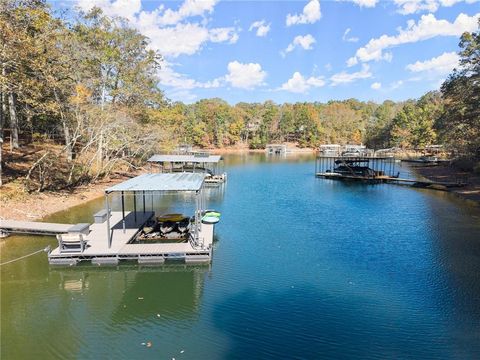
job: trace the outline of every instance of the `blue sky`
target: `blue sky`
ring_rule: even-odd
[[[375,0],[309,1],[240,1],[192,0],[179,1],[103,0],[77,0],[73,2],[55,2],[54,6],[79,7],[86,10],[95,5],[100,7],[109,15],[126,17],[140,32],[152,39],[150,45],[165,57],[163,68],[159,73],[160,85],[168,98],[191,103],[203,98],[220,97],[232,104],[239,102],[260,102],[272,100],[278,103],[302,101],[327,101],[333,99],[355,98],[380,102],[386,99],[399,100],[419,97],[427,91],[439,88],[442,81],[458,62],[457,56],[459,36],[464,31],[476,31],[480,8],[479,0],[404,0],[382,1]]]

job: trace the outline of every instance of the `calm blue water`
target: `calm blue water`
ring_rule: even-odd
[[[44,253],[1,268],[2,358],[161,359],[244,359],[254,358],[309,359],[480,359],[480,210],[447,194],[390,185],[371,185],[351,184],[315,179],[312,158],[266,159],[263,155],[231,156],[226,158],[229,179],[224,192],[212,190],[210,206],[222,212],[222,220],[217,226],[214,259],[210,267],[169,266],[153,268],[124,265],[117,268],[100,268],[85,266],[69,269],[49,268]],[[1,243],[3,261],[56,242],[46,237],[12,237]],[[52,219],[88,220],[94,210],[102,206],[100,199],[66,213],[56,214]],[[176,203],[170,201],[161,205],[167,209]]]

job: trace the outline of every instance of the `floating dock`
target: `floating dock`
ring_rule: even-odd
[[[390,183],[400,185],[407,185],[419,188],[428,188],[438,190],[447,190],[448,188],[465,186],[465,183],[458,182],[454,183],[450,182],[443,182],[403,178],[399,177],[400,173],[395,169],[396,160],[392,157],[362,156],[363,157],[327,156],[320,156],[316,158],[315,169],[315,176],[333,180],[358,181],[372,184],[383,183]]]
[[[162,264],[166,261],[180,261],[186,264],[202,264],[212,262],[214,225],[219,218],[212,219],[205,215],[206,200],[204,190],[204,183],[205,175],[196,173],[176,173],[160,174],[143,174],[105,190],[106,209],[94,215],[95,223],[89,226],[88,232],[84,237],[81,233],[77,236],[70,234],[57,236],[60,245],[48,254],[49,263],[53,265],[75,265],[80,262],[87,261],[99,265],[115,265],[124,260],[133,260],[141,264]],[[155,228],[159,227],[158,218],[154,219],[154,212],[145,210],[145,194],[169,194],[178,192],[189,194],[195,197],[195,208],[193,217],[187,217],[188,231],[181,236],[175,235],[174,239],[168,237],[168,231],[164,233],[160,232],[152,239],[140,237],[150,233]],[[121,195],[122,211],[111,211],[109,204],[109,196],[112,192]],[[129,194],[135,199],[133,203],[134,207],[133,211],[125,210],[124,194]],[[143,196],[143,210],[137,211],[136,200],[137,196]],[[151,228],[147,234],[146,228]]]
[[[5,220],[0,220],[0,232],[4,234],[8,234],[17,233],[21,234],[44,235],[53,235],[65,233],[84,233],[88,232],[88,228],[89,224],[80,223],[75,225],[73,224],[48,223],[44,222],[31,222],[27,221]]]
[[[107,227],[105,223],[95,223],[91,225],[89,234],[84,237],[88,247],[81,253],[60,251],[59,247],[49,253],[49,262],[53,265],[75,265],[80,262],[87,261],[99,265],[115,265],[124,260],[131,260],[136,261],[140,264],[161,264],[168,260],[182,261],[188,264],[199,263],[209,263],[212,255],[213,225],[203,223],[199,235],[200,245],[195,245],[193,241],[182,243],[156,243],[146,244],[132,243],[143,225],[154,216],[154,212],[137,213],[136,220],[133,212],[125,212],[125,231],[123,227],[123,218],[121,212],[111,212],[110,220],[111,226],[111,246],[107,240],[109,236]]]

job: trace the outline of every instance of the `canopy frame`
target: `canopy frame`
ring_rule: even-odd
[[[124,234],[126,232],[125,211],[125,193],[131,193],[133,196],[134,210],[133,208],[135,223],[137,222],[137,193],[141,191],[143,203],[143,213],[146,213],[146,195],[152,195],[152,211],[153,209],[153,195],[158,194],[170,194],[184,192],[194,193],[195,199],[194,226],[193,241],[196,246],[201,246],[199,233],[202,226],[201,220],[206,206],[206,199],[204,187],[204,182],[205,176],[202,174],[189,174],[194,176],[187,179],[183,179],[175,174],[143,174],[146,175],[153,175],[153,178],[147,179],[145,189],[141,189],[141,179],[142,175],[119,184],[105,190],[105,206],[107,213],[107,222],[106,220],[108,248],[111,248],[113,237],[113,230],[110,224],[110,216],[111,210],[110,206],[109,195],[113,193],[121,193],[122,226]],[[153,189],[151,185],[152,180],[158,180],[158,187]],[[161,184],[162,178],[169,182],[168,184]],[[178,185],[175,189],[175,180],[178,180]],[[130,189],[126,184],[131,182]],[[138,183],[134,182],[138,179]]]

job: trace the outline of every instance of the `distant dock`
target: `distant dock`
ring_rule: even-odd
[[[349,181],[358,181],[371,184],[384,183],[388,183],[400,185],[406,185],[419,188],[427,188],[437,190],[447,190],[450,188],[465,186],[467,184],[460,182],[444,182],[404,178],[399,177],[400,173],[396,171],[395,165],[396,161],[393,157],[355,156],[320,156],[316,158],[315,169],[315,176],[327,179]]]

